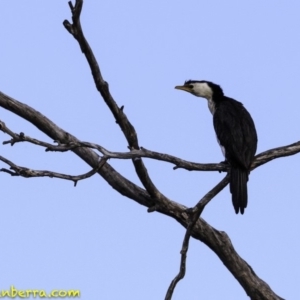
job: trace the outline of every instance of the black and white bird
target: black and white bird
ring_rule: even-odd
[[[257,135],[254,123],[248,111],[244,108],[243,104],[235,100],[224,95],[222,88],[218,85],[208,81],[202,81],[190,80],[185,82],[183,86],[177,86],[174,88],[188,92],[196,96],[208,99],[208,107],[213,116],[213,123],[217,138],[226,160],[229,164],[231,168],[230,187],[230,191],[232,195],[232,200],[235,212],[243,214],[247,204],[247,183],[251,165],[257,148]]]

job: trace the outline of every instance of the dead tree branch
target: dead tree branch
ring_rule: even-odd
[[[181,251],[180,271],[172,281],[169,287],[166,295],[165,300],[170,300],[172,297],[175,288],[177,284],[180,280],[184,278],[186,270],[186,261],[187,253],[189,245],[189,241],[195,224],[199,218],[205,207],[210,201],[213,198],[221,191],[222,191],[229,182],[230,176],[229,172],[219,184],[218,184],[203,197],[197,204],[194,208],[188,210],[189,215],[189,222],[184,238]]]
[[[17,143],[22,142],[28,142],[46,148],[46,151],[66,152],[80,147],[86,147],[97,150],[102,154],[110,159],[129,159],[148,158],[171,163],[175,165],[174,169],[182,168],[191,171],[213,171],[226,172],[230,169],[226,164],[218,163],[219,164],[211,163],[201,163],[191,162],[171,155],[150,150],[149,150],[141,146],[139,150],[132,150],[129,152],[116,152],[110,151],[98,144],[81,141],[76,142],[60,143],[60,141],[54,141],[58,143],[58,145],[50,144],[27,136],[22,132],[19,134],[14,133],[11,129],[8,128],[4,122],[0,120],[0,130],[10,135],[13,139],[3,142],[4,145],[9,144],[12,146]],[[251,171],[262,165],[268,162],[278,158],[294,155],[300,152],[300,141],[292,144],[267,150],[255,156],[255,158],[252,164]]]
[[[69,5],[71,10],[73,25],[66,19],[63,24],[68,31],[77,41],[89,64],[96,87],[115,118],[116,122],[120,127],[129,145],[129,150],[140,149],[137,136],[135,129],[128,119],[124,112],[123,107],[118,107],[109,90],[109,85],[103,78],[98,64],[93,52],[84,36],[80,22],[80,18],[83,2],[84,1],[80,0],[75,2],[75,7],[69,1]],[[143,185],[155,203],[155,206],[162,204],[162,201],[167,199],[156,187],[152,181],[142,160],[132,160],[137,174]]]
[[[201,171],[228,171],[228,167],[224,164],[201,164],[187,161],[174,156],[153,151],[146,149],[142,147],[138,150],[132,150],[129,152],[113,152],[106,149],[102,146],[98,144],[87,142],[77,141],[79,142],[69,142],[64,144],[59,141],[54,141],[58,143],[58,145],[50,144],[27,136],[22,132],[19,134],[14,133],[11,129],[8,128],[4,122],[0,120],[0,130],[5,133],[9,134],[13,138],[3,142],[4,145],[9,144],[12,146],[17,143],[24,142],[28,142],[46,148],[45,151],[51,151],[64,152],[72,150],[79,147],[86,147],[97,150],[106,157],[114,159],[129,159],[136,160],[139,158],[149,158],[163,161],[171,163],[177,165],[173,168],[175,169],[180,167],[188,170]]]
[[[269,286],[254,273],[252,269],[235,251],[227,235],[223,232],[218,231],[205,222],[201,217],[195,224],[191,236],[199,240],[205,244],[217,254],[220,259],[228,269],[243,287],[248,295],[253,299],[281,299],[271,290]],[[80,142],[74,136],[60,128],[50,120],[39,112],[29,106],[14,99],[0,92],[0,106],[28,121],[52,139],[62,144],[75,143]],[[116,190],[121,194],[135,201],[140,204],[149,208],[153,206],[153,200],[147,191],[139,187],[121,175],[106,162],[97,172]],[[163,205],[159,205],[157,211],[173,218],[186,228],[189,226],[189,217],[186,211],[186,207],[169,199],[163,201]],[[86,147],[77,147],[71,150],[94,169],[98,167],[100,157],[92,150]],[[267,296],[259,298],[254,297],[259,293]]]
[[[29,106],[18,101],[0,92],[0,106],[28,121],[52,139],[58,142],[58,147],[53,145],[29,138],[22,133],[18,135],[8,130],[3,122],[0,124],[1,130],[7,133],[12,137],[11,141],[5,142],[12,145],[17,142],[27,141],[40,146],[46,147],[46,151],[72,151],[89,165],[116,190],[121,194],[148,208],[152,208],[155,201],[155,210],[173,218],[188,230],[183,243],[183,253],[186,258],[186,253],[190,236],[206,244],[220,259],[241,285],[251,299],[280,299],[263,280],[259,278],[248,264],[238,255],[225,232],[218,231],[208,224],[203,219],[199,217],[205,206],[211,199],[227,185],[229,174],[212,190],[202,198],[192,211],[192,218],[186,207],[169,199],[160,192],[153,183],[141,158],[146,157],[169,162],[175,164],[175,168],[184,168],[188,170],[217,171],[228,171],[225,165],[217,164],[199,164],[191,163],[169,155],[163,154],[140,148],[136,132],[124,112],[123,107],[119,107],[110,93],[108,83],[103,79],[99,66],[91,49],[83,34],[80,22],[80,16],[83,4],[83,0],[76,0],[74,7],[69,1],[73,24],[66,20],[63,23],[68,32],[76,39],[90,66],[95,84],[97,88],[121,129],[129,145],[130,153],[111,152],[98,145],[81,142],[74,136],[60,128],[50,120],[40,113]],[[139,187],[120,174],[105,161],[109,158],[132,159],[135,169],[145,189]],[[295,154],[300,151],[299,142],[288,146],[269,150],[257,156],[253,164],[253,169],[275,158]],[[105,156],[100,161],[104,163],[99,167],[100,156],[92,149],[96,149]],[[15,172],[20,172],[25,170],[11,163],[15,168]],[[182,264],[184,267],[185,261],[184,257]]]
[[[82,51],[85,55],[93,75],[94,81],[98,91],[100,92],[104,100],[110,109],[123,132],[129,144],[129,150],[140,149],[138,142],[137,135],[134,128],[127,118],[123,111],[123,107],[119,108],[110,93],[107,82],[103,78],[99,66],[93,53],[87,41],[84,36],[80,22],[80,17],[83,1],[81,0],[76,0],[75,7],[70,5],[72,16],[73,24],[71,24],[65,20],[64,25],[66,28],[78,42]],[[151,180],[149,176],[146,168],[142,160],[132,160],[138,176],[151,197],[155,199],[159,199],[159,204],[156,200],[155,210],[159,210],[158,203],[160,207],[162,202],[167,201],[166,197],[160,193]]]
[[[0,157],[0,161],[2,161],[10,166],[10,170],[3,168],[0,169],[0,172],[4,172],[9,174],[12,176],[20,176],[26,178],[39,177],[60,178],[58,179],[70,180],[74,182],[74,186],[76,186],[78,181],[86,179],[92,176],[97,173],[102,166],[106,163],[107,159],[108,158],[104,157],[100,160],[98,167],[97,167],[86,173],[81,175],[71,176],[73,175],[64,174],[46,170],[34,170],[24,167],[18,166],[9,160],[1,156]]]

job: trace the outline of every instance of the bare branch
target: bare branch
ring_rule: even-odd
[[[75,0],[75,9],[71,9],[73,24],[71,24],[66,19],[63,23],[65,27],[68,31],[78,42],[82,51],[84,54],[89,64],[96,87],[102,96],[105,102],[111,111],[128,142],[130,150],[139,149],[138,138],[135,129],[128,119],[124,112],[124,108],[123,106],[119,108],[109,91],[109,85],[103,78],[98,64],[93,52],[83,34],[80,21],[80,17],[83,1],[81,0]],[[132,160],[137,174],[143,185],[156,203],[158,206],[157,200],[167,199],[156,187],[152,181],[144,164],[141,159]]]
[[[10,130],[3,121],[0,120],[0,130],[8,134],[13,138],[11,139],[3,142],[3,146],[4,145],[10,144],[12,146],[17,143],[24,142],[28,142],[42,147],[46,147],[46,151],[50,151],[50,150],[47,149],[56,149],[51,151],[57,151],[62,152],[63,152],[71,150],[78,146],[74,145],[72,148],[71,146],[67,147],[63,146],[62,148],[60,145],[53,145],[33,138],[26,136],[22,131],[19,135]]]
[[[99,145],[82,142],[81,145],[90,147],[96,149],[104,155],[106,155],[110,158],[121,159],[132,159],[141,157],[154,159],[171,163],[175,165],[174,169],[182,168],[191,171],[219,171],[228,172],[229,168],[226,164],[222,163],[214,164],[216,163],[206,163],[206,164],[187,161],[185,160],[168,154],[156,152],[143,147],[139,150],[133,150],[129,152],[112,152]],[[268,150],[257,155],[255,157],[250,170],[253,170],[262,165],[272,160],[283,157],[294,155],[300,152],[300,142]]]
[[[12,176],[20,176],[25,178],[38,177],[44,177],[57,178],[61,179],[70,180],[74,182],[74,186],[76,186],[78,181],[86,179],[92,176],[98,172],[106,162],[108,158],[107,157],[103,157],[100,161],[98,167],[97,167],[86,173],[81,175],[78,175],[74,176],[55,172],[46,170],[34,170],[24,167],[19,166],[15,164],[9,160],[1,156],[0,157],[0,161],[4,162],[10,166],[10,170],[4,168],[0,169],[0,172],[4,172],[9,174]]]
[[[29,106],[14,99],[0,92],[0,106],[6,109],[28,121],[37,127],[42,132],[49,136],[52,139],[59,142],[59,144],[77,143],[80,141],[70,134],[63,130],[42,114]],[[117,172],[107,163],[97,172],[110,184],[110,185],[120,193],[132,199],[136,199],[137,202],[147,207],[153,203],[148,194],[142,189],[128,180]],[[77,155],[93,168],[97,168],[100,157],[93,151],[85,147],[77,147],[71,151]]]
[[[137,155],[128,158],[132,159],[138,175],[146,190],[139,187],[118,173],[106,162],[99,170],[99,156],[93,151],[87,147],[97,149],[81,142],[75,137],[64,131],[40,113],[28,106],[0,93],[0,106],[16,114],[32,123],[43,132],[60,144],[56,146],[42,144],[35,140],[36,145],[47,147],[46,151],[63,151],[71,150],[86,162],[102,176],[109,184],[121,194],[149,208],[153,205],[153,200],[159,199],[159,205],[156,207],[157,211],[173,218],[186,228],[191,228],[191,236],[201,241],[214,251],[243,287],[251,299],[282,299],[273,292],[268,285],[257,276],[252,269],[235,251],[226,233],[215,230],[201,218],[196,220],[195,225],[191,226],[191,219],[184,206],[170,200],[161,194],[153,184],[141,159],[136,159],[142,157],[149,157],[163,160],[175,163],[176,167],[181,167],[180,159],[163,154],[153,152],[142,155],[138,151],[150,151],[145,149],[140,149],[135,129],[124,114],[123,106],[119,108],[110,93],[108,83],[103,79],[97,62],[89,45],[84,37],[79,20],[83,2],[82,0],[77,0],[74,7],[70,1],[69,4],[72,14],[73,25],[64,20],[64,26],[68,31],[78,42],[89,63],[97,89],[110,109],[123,132],[128,142],[131,153],[113,153],[116,158],[123,158],[127,155]],[[258,166],[277,157],[291,155],[299,152],[298,145],[294,144],[288,149],[278,148],[269,153],[265,151],[264,156],[258,156]],[[197,212],[201,212],[210,199],[203,199]],[[20,134],[14,137],[15,141],[24,139],[26,135]],[[211,164],[212,169],[219,165]],[[186,165],[187,169],[194,166]],[[7,143],[14,144],[11,141]]]
[[[296,154],[300,152],[300,141],[289,145],[271,149],[261,153],[255,156],[255,159],[252,165],[251,169],[254,169],[274,159],[289,156]]]
[[[70,142],[66,144],[60,143],[60,141],[56,141],[59,145],[50,144],[27,136],[22,132],[17,134],[10,130],[3,121],[0,120],[0,130],[10,135],[12,139],[8,141],[4,141],[3,144],[11,144],[12,146],[16,143],[21,142],[29,142],[36,145],[41,146],[46,148],[46,151],[54,151],[63,152],[72,150],[78,147],[86,147],[98,150],[102,154],[113,159],[129,159],[148,158],[168,162],[175,165],[174,169],[182,168],[191,171],[219,171],[228,172],[230,167],[223,163],[213,164],[215,163],[206,163],[206,164],[187,161],[185,160],[168,154],[156,152],[142,147],[138,150],[132,150],[129,152],[113,152],[106,149],[102,146],[98,144],[87,142],[77,141],[79,142]],[[252,170],[272,160],[283,157],[294,155],[300,152],[300,141],[292,144],[268,150],[256,155],[251,168]]]
[[[218,231],[205,222],[201,217],[197,221],[192,231],[192,236],[205,244],[217,254],[220,259],[228,269],[244,288],[247,293],[252,299],[281,299],[271,290],[269,286],[254,273],[252,269],[235,251],[227,235],[223,232]],[[62,144],[76,143],[80,141],[60,128],[46,117],[29,106],[14,99],[0,92],[0,106],[27,120],[51,138]],[[109,184],[121,194],[149,208],[153,205],[153,201],[147,192],[136,185],[118,173],[106,162],[98,172]],[[186,211],[186,207],[168,199],[163,199],[163,205],[159,205],[157,211],[173,218],[186,228],[189,226],[189,217]],[[72,150],[77,155],[93,168],[97,168],[99,161],[99,156],[93,151],[85,147],[78,147]],[[256,296],[261,293],[268,296],[271,295],[269,298],[261,296],[260,298]]]
[[[203,164],[191,162],[184,160],[174,156],[153,151],[146,149],[142,147],[138,150],[132,150],[129,152],[113,152],[106,149],[98,144],[88,142],[84,142],[78,141],[77,143],[71,142],[63,144],[58,141],[59,145],[55,145],[44,142],[27,136],[22,132],[19,134],[14,133],[13,131],[8,128],[4,122],[0,120],[0,130],[10,135],[13,139],[6,141],[4,141],[3,144],[9,144],[13,145],[20,142],[28,142],[40,146],[47,148],[45,151],[52,151],[63,152],[67,151],[72,150],[78,147],[86,147],[98,150],[102,154],[109,158],[120,159],[128,159],[149,158],[168,162],[172,163],[176,165],[175,169],[180,167],[188,170],[215,171],[228,171],[228,166],[222,163],[218,164]]]
[[[187,253],[189,245],[189,241],[195,224],[199,218],[205,207],[210,201],[213,198],[222,190],[224,189],[229,182],[230,177],[230,173],[228,173],[221,182],[220,182],[201,199],[194,208],[187,210],[189,214],[189,221],[183,242],[181,252],[180,270],[176,277],[172,281],[168,289],[165,299],[170,300],[172,297],[175,288],[177,284],[180,280],[184,278],[186,270],[186,261]]]

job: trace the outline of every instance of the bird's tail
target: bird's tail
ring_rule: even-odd
[[[231,167],[230,187],[230,191],[232,195],[232,200],[233,204],[236,214],[240,213],[238,212],[240,211],[242,215],[244,212],[244,210],[247,206],[247,188],[248,174],[248,170],[244,169],[236,168]]]

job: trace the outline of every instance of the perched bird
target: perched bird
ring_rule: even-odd
[[[243,214],[244,210],[247,206],[247,183],[251,165],[257,148],[257,135],[254,123],[248,111],[244,108],[243,104],[231,98],[225,96],[221,87],[218,85],[208,81],[202,81],[190,80],[185,82],[183,86],[177,86],[174,88],[188,92],[196,96],[208,99],[208,107],[213,116],[213,123],[219,145],[220,144],[224,157],[231,167],[230,186],[230,191],[232,195],[232,200],[235,212]]]

